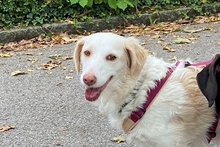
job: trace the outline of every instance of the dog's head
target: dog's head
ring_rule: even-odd
[[[204,94],[207,99],[209,103],[209,107],[211,107],[214,103],[215,102],[217,113],[220,113],[220,55],[218,54],[217,54],[214,59],[212,63],[208,65],[199,73],[198,73],[197,77],[197,81],[200,89],[203,94]]]
[[[125,38],[121,36],[115,34],[109,33],[98,33],[85,37],[79,40],[76,45],[74,52],[74,60],[76,69],[79,74],[80,70],[80,66],[82,65],[82,72],[80,80],[86,86],[85,95],[86,99],[90,101],[95,101],[108,86],[112,86],[111,89],[114,89],[114,84],[119,76],[125,76],[125,74],[129,74],[133,78],[137,77],[140,72],[145,61],[146,55],[145,51],[140,47],[137,41],[133,38]]]

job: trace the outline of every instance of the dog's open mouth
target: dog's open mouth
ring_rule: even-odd
[[[112,76],[100,87],[95,87],[97,88],[90,87],[86,88],[85,92],[85,96],[88,101],[93,101],[97,100],[101,93],[105,88],[111,80],[113,76]]]

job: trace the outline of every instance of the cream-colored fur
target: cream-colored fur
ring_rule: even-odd
[[[137,107],[142,105],[146,99],[146,91],[156,86],[155,85],[155,81],[164,78],[168,68],[173,68],[173,73],[157,95],[155,99],[139,122],[127,135],[127,141],[134,141],[137,145],[145,147],[209,147],[206,134],[209,128],[215,120],[215,106],[208,108],[208,102],[199,89],[197,85],[196,78],[197,73],[203,68],[201,67],[184,67],[184,63],[182,61],[175,69],[175,63],[167,63],[162,60],[147,54],[138,44],[138,42],[133,38],[126,38],[110,33],[98,33],[83,38],[77,43],[74,54],[75,65],[78,73],[80,70],[80,62],[82,66],[81,82],[85,85],[86,88],[94,88],[101,87],[112,76],[111,80],[96,100],[92,101],[108,118],[111,125],[117,129],[122,130],[122,123]],[[83,76],[88,73],[93,74],[96,78],[95,84],[88,86],[83,81]],[[213,142],[216,146],[220,144],[220,128],[218,124],[217,135]],[[105,57],[112,54],[116,56],[116,59],[112,61],[108,61]],[[90,56],[85,56],[84,53],[86,50],[90,50]],[[127,102],[129,102],[126,106],[122,108],[122,105]],[[135,95],[133,99],[131,94]],[[121,108],[123,109],[119,112]]]

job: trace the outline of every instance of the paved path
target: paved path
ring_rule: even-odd
[[[70,147],[126,147],[134,147],[134,144],[116,143],[111,141],[112,138],[122,133],[110,127],[106,118],[99,114],[95,107],[85,100],[83,93],[83,88],[80,84],[74,68],[73,61],[71,60],[62,61],[61,68],[59,66],[49,71],[47,70],[38,69],[42,63],[50,61],[49,55],[56,55],[72,56],[75,43],[66,45],[58,45],[44,49],[32,49],[20,52],[15,52],[16,56],[8,58],[0,58],[0,126],[13,126],[16,128],[4,132],[0,132],[0,147],[53,147],[57,146]],[[202,31],[194,34],[185,33],[181,31],[162,35],[158,38],[150,36],[139,36],[137,38],[146,43],[143,47],[156,53],[156,56],[164,58],[167,61],[172,58],[182,59],[189,58],[195,62],[209,59],[215,54],[220,53],[220,23],[209,23],[207,24],[191,25],[188,29],[199,29],[203,27],[213,28],[213,30]],[[192,42],[189,44],[171,44],[176,36],[183,37],[190,36]],[[32,71],[25,75],[11,76],[11,72],[18,70]],[[171,43],[169,47],[176,49],[176,52],[169,52],[163,49],[166,43]],[[39,58],[36,62],[27,61],[28,58]],[[32,53],[32,55],[27,55],[27,53]]]

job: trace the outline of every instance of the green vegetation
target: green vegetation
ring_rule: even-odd
[[[18,27],[34,25],[40,25],[46,23],[60,22],[67,21],[71,22],[76,25],[80,21],[90,21],[95,18],[106,18],[106,20],[111,16],[115,16],[138,15],[141,13],[149,12],[154,12],[158,10],[167,9],[173,9],[177,7],[187,6],[191,6],[200,11],[202,11],[197,7],[199,6],[211,3],[217,2],[220,0],[0,0],[0,28],[7,29],[11,27],[18,26]]]

